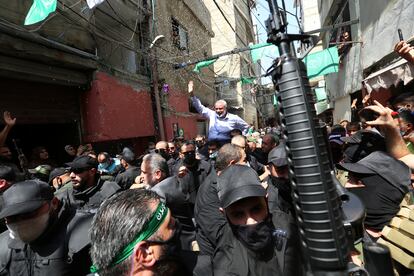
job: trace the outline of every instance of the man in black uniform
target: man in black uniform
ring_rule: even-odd
[[[190,142],[186,142],[181,146],[180,151],[180,161],[178,161],[174,168],[174,175],[180,174],[183,170],[183,168],[189,171],[193,174],[194,178],[194,183],[195,191],[198,191],[199,187],[207,177],[210,173],[212,168],[210,163],[204,160],[196,159],[195,145]]]
[[[214,275],[227,275],[231,273],[237,275],[301,275],[291,273],[289,264],[285,264],[285,252],[287,247],[291,246],[287,241],[289,225],[286,214],[280,211],[269,212],[266,196],[266,191],[261,184],[255,171],[247,166],[239,165],[234,165],[225,169],[218,177],[218,194],[222,211],[228,223],[224,226],[223,235],[218,244],[213,257],[213,267]],[[296,266],[300,267],[300,262],[295,262]]]
[[[131,185],[135,182],[135,178],[141,174],[140,168],[133,165],[135,160],[135,155],[132,151],[132,150],[126,147],[125,147],[122,152],[121,157],[121,163],[122,167],[126,170],[124,172],[120,173],[116,176],[115,181],[123,190],[129,189]]]
[[[55,197],[51,186],[46,183],[36,180],[28,180],[22,182],[14,183],[4,194],[4,200],[3,207],[0,213],[0,218],[5,219],[8,230],[0,234],[0,275],[85,275],[91,263],[88,252],[90,245],[88,232],[92,219],[92,214],[77,211]]]
[[[71,172],[70,176],[72,180],[72,184],[73,188],[69,188],[62,191],[63,192],[58,191],[56,195],[60,198],[66,198],[69,202],[72,205],[79,209],[87,210],[95,213],[105,198],[106,199],[122,189],[115,183],[117,182],[104,181],[100,179],[97,170],[98,163],[96,159],[86,155],[87,156],[80,156],[74,159],[74,161],[66,164]]]

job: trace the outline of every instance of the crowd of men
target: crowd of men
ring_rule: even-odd
[[[106,152],[94,153],[92,145],[65,146],[68,161],[59,165],[52,161],[45,147],[38,147],[29,161],[23,155],[15,156],[19,164],[14,163],[13,153],[7,145],[8,135],[17,120],[7,111],[3,115],[5,126],[0,135],[0,228],[0,275],[138,275],[305,275],[307,256],[302,252],[294,202],[289,176],[288,145],[281,134],[282,129],[268,129],[269,133],[256,132],[238,116],[228,112],[226,101],[217,101],[213,111],[203,105],[194,94],[194,86],[190,81],[188,91],[194,106],[209,122],[208,139],[201,134],[191,140],[158,141],[149,147],[144,155],[138,156],[131,148],[125,148],[116,157]],[[327,130],[329,145],[337,177],[348,190],[360,198],[366,209],[364,241],[376,241],[381,235],[381,231],[399,211],[401,202],[412,191],[411,172],[414,166],[414,96],[403,94],[391,101],[393,110],[376,102],[359,112],[359,120],[336,125]],[[363,266],[363,261],[357,249],[353,247],[350,262]],[[401,265],[395,265],[401,276],[412,272]]]

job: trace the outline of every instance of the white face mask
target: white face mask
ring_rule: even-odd
[[[24,220],[14,223],[7,224],[7,228],[9,229],[11,239],[18,239],[26,243],[29,243],[35,240],[44,232],[48,225],[49,217],[49,212],[36,217],[30,219]]]

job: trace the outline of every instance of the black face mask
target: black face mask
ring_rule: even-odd
[[[273,233],[275,229],[271,219],[270,214],[264,221],[251,225],[236,225],[230,224],[234,234],[245,246],[251,250],[256,253],[266,253],[273,250],[275,246],[275,241],[273,237]]]
[[[202,141],[197,141],[195,142],[197,147],[198,149],[199,147],[199,149],[203,147],[204,146],[204,142]]]
[[[191,166],[195,164],[196,160],[195,152],[191,151],[192,152],[187,152],[184,154],[184,158],[183,161],[186,165],[190,165]]]
[[[277,188],[280,195],[286,200],[290,202],[292,202],[291,191],[291,185],[289,179],[279,177],[271,176],[271,180],[273,185]]]

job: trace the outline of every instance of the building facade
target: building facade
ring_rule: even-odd
[[[230,111],[238,115],[250,124],[257,126],[258,122],[257,115],[257,110],[258,104],[255,97],[255,91],[252,84],[244,84],[239,80],[243,77],[256,76],[260,74],[256,64],[252,63],[249,51],[238,54],[231,55],[218,59],[214,64],[214,70],[216,78],[216,89],[218,93],[218,98],[225,99],[228,103]],[[217,54],[229,51],[238,48],[243,48],[256,43],[254,28],[251,13],[251,9],[254,5],[255,1],[241,0],[223,1],[215,0],[213,1],[204,1],[211,15],[212,28],[215,35],[212,39],[212,53]]]
[[[328,45],[343,45],[346,50],[340,54],[341,61],[338,74],[331,74],[326,77],[326,86],[329,97],[334,105],[334,119],[336,123],[342,119],[351,119],[351,113],[350,106],[353,99],[357,98],[361,105],[361,100],[366,94],[370,94],[372,99],[377,99],[384,103],[393,95],[402,91],[398,87],[401,81],[406,86],[412,79],[413,67],[402,60],[393,52],[394,45],[399,41],[397,29],[401,29],[405,40],[412,41],[414,30],[412,20],[414,13],[414,2],[406,0],[387,1],[383,0],[379,1],[371,0],[364,1],[358,0],[353,1],[329,0],[317,0],[320,13],[320,21],[323,27],[344,22],[342,27],[324,33],[323,40],[325,49]],[[349,38],[345,41],[342,35],[348,31]]]

